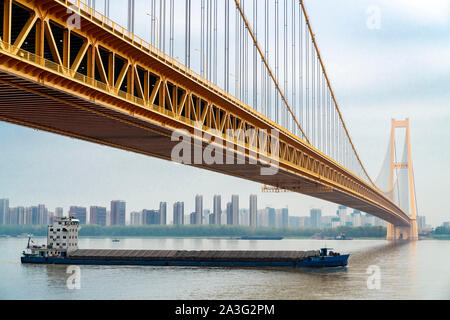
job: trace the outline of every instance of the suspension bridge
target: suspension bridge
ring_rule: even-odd
[[[409,121],[393,121],[389,149],[379,177],[374,181],[368,175],[349,134],[325,68],[304,2],[297,0],[150,0],[147,12],[140,12],[140,19],[146,19],[145,28],[135,22],[137,8],[134,0],[126,2],[62,0],[0,0],[0,120],[15,124],[167,160],[173,161],[173,151],[185,137],[195,152],[182,152],[183,163],[200,168],[257,182],[275,190],[288,190],[350,207],[376,216],[388,222],[388,239],[417,239],[416,209],[409,127]],[[400,162],[396,156],[395,132],[396,128],[406,128],[405,153]],[[126,29],[111,18],[113,12],[128,12]],[[216,161],[198,161],[195,150],[211,153]],[[266,168],[277,168],[269,174],[263,173]],[[225,157],[234,161],[219,161]]]

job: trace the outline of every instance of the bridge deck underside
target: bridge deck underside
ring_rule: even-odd
[[[126,150],[151,156],[170,161],[173,148],[178,142],[171,141],[171,128],[141,120],[135,117],[69,94],[65,92],[30,81],[5,72],[0,72],[0,120],[28,127]],[[404,225],[404,221],[363,199],[359,199],[347,193],[335,189],[322,192],[313,188],[320,187],[315,181],[281,168],[276,175],[261,175],[261,164],[250,164],[246,158],[246,164],[223,165],[219,164],[209,165],[204,164],[197,166],[205,169],[253,181],[286,189],[343,205],[369,213],[397,225]]]

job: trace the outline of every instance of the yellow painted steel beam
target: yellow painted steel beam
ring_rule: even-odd
[[[101,40],[106,37],[92,40],[81,31],[77,31],[85,40],[70,71],[60,58],[52,62],[4,43],[4,47],[0,52],[0,71],[4,69],[22,78],[54,88],[73,96],[77,96],[91,102],[103,105],[120,113],[131,115],[140,121],[150,122],[164,129],[186,128],[193,132],[196,121],[201,121],[203,130],[216,129],[217,123],[213,125],[214,113],[221,117],[219,131],[224,141],[231,141],[236,145],[242,145],[248,157],[252,152],[266,154],[270,157],[280,153],[280,166],[291,174],[297,175],[328,188],[344,193],[390,212],[399,219],[408,223],[401,210],[375,189],[331,159],[292,135],[281,128],[280,139],[274,141],[267,135],[260,141],[254,138],[263,130],[270,129],[278,130],[279,126],[252,110],[248,109],[237,100],[226,100],[230,97],[219,95],[214,87],[207,87],[207,96],[202,93],[203,87],[196,87],[197,78],[184,79],[178,71],[174,72],[172,67],[161,64],[161,68],[155,70],[154,65],[158,62],[158,58],[145,54],[138,55],[130,49],[127,40],[117,39],[123,45],[115,47]],[[108,78],[113,78],[115,66],[114,56],[118,55],[126,60],[117,80],[106,82],[105,72],[103,81],[96,81],[92,76],[95,72],[94,67],[101,73],[93,58],[100,53],[91,52],[91,63],[94,62],[90,71],[90,78],[76,72],[89,47],[101,44],[109,53]],[[137,65],[146,71],[146,79],[143,90],[137,73]],[[123,81],[130,69],[135,71],[128,78],[127,92],[120,91]],[[48,19],[53,19],[61,24],[65,22],[51,12],[47,12]],[[178,107],[177,88],[184,92],[183,102]],[[240,134],[231,137],[226,134],[226,129],[239,130]],[[249,128],[255,128],[254,136],[246,135]],[[149,101],[139,96],[144,92],[150,95]],[[151,89],[150,75],[156,79]],[[134,96],[133,86],[137,86],[138,96]],[[129,125],[138,127],[138,123],[128,121]],[[168,86],[169,81],[173,87],[171,91]],[[126,52],[114,48],[128,49]],[[111,116],[104,113],[105,118]],[[62,2],[55,0],[55,4]]]

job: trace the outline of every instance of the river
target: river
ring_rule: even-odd
[[[335,269],[245,268],[152,267],[146,266],[79,266],[79,289],[67,285],[70,274],[67,266],[41,265],[21,265],[20,256],[27,242],[26,238],[0,238],[0,299],[121,299],[182,300],[201,299],[211,300],[272,299],[276,300],[309,299],[450,299],[450,241],[428,240],[396,244],[381,240],[350,240],[346,241],[287,239],[277,241],[259,240],[199,239],[122,238],[118,244],[107,238],[80,238],[79,248],[90,249],[221,250],[315,250],[325,246],[334,248],[338,252],[351,254],[348,267]],[[45,243],[45,238],[35,238],[41,243]]]

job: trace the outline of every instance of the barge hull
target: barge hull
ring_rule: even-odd
[[[160,251],[138,250],[77,250],[65,258],[57,257],[46,257],[26,256],[21,258],[21,262],[25,264],[50,264],[73,265],[126,265],[131,266],[135,265],[152,266],[177,266],[200,267],[316,267],[332,267],[347,266],[348,255],[320,257],[317,251]]]

